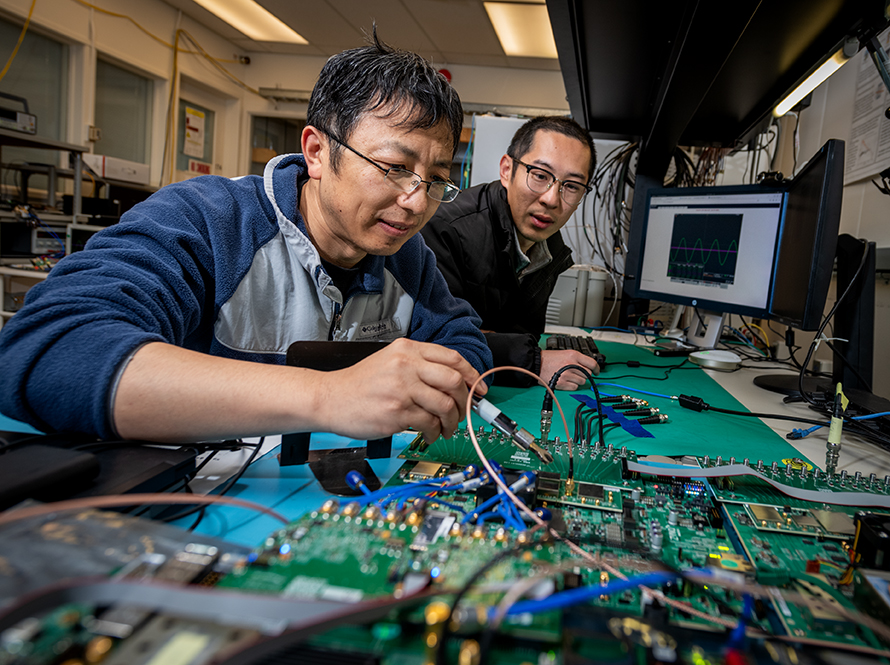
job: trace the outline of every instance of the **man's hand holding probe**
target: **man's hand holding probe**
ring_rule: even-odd
[[[343,435],[370,438],[388,435],[411,427],[423,433],[425,441],[434,442],[440,435],[448,439],[463,419],[468,388],[480,375],[458,352],[440,345],[418,342],[401,337],[350,368],[322,375],[320,379],[329,392],[330,398],[323,400],[332,411],[328,417],[335,426],[331,430]],[[486,394],[487,386],[480,382],[476,394]]]

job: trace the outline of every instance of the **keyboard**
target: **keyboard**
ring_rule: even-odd
[[[602,370],[606,364],[606,357],[600,352],[593,339],[589,337],[560,334],[556,334],[549,337],[546,341],[546,350],[575,350],[594,359]]]

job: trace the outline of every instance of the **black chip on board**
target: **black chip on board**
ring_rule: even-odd
[[[537,480],[538,490],[539,492],[558,493],[560,488],[560,483],[558,479],[543,479],[539,477]]]
[[[604,498],[604,489],[602,486],[583,483],[579,485],[579,496],[587,498]]]

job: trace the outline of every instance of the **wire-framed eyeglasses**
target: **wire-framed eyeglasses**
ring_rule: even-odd
[[[591,192],[592,188],[582,183],[571,180],[561,180],[548,170],[527,164],[516,158],[511,156],[512,160],[528,169],[526,180],[528,188],[534,193],[543,194],[550,190],[555,182],[561,183],[558,192],[567,205],[575,205],[579,203],[585,194]]]
[[[327,134],[331,139],[374,166],[383,173],[385,181],[393,188],[410,194],[419,187],[422,183],[426,185],[426,193],[431,199],[445,203],[453,201],[461,190],[449,180],[424,180],[417,174],[409,170],[397,167],[386,168],[375,162],[332,134]]]

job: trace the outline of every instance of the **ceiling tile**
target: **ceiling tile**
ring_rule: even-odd
[[[373,22],[376,20],[378,35],[382,40],[399,48],[413,51],[427,57],[437,50],[421,25],[417,23],[402,0],[375,0],[371,3],[367,0],[329,0],[329,4],[345,17],[356,30],[363,30],[370,33]]]
[[[365,44],[365,34],[376,20],[379,36],[384,41],[400,48],[414,51],[437,65],[459,64],[529,69],[558,70],[558,62],[535,58],[506,57],[480,0],[256,0],[310,41],[309,45],[266,43],[253,41],[191,0],[164,0],[190,18],[230,41],[245,52],[327,56]]]
[[[332,53],[361,45],[363,41],[363,35],[340,13],[325,0],[256,0],[264,7],[308,40],[312,44],[319,48],[330,47]]]
[[[504,55],[496,34],[483,7],[481,0],[413,0],[407,7],[418,23],[423,26],[435,46],[442,52],[457,52],[465,54]]]

